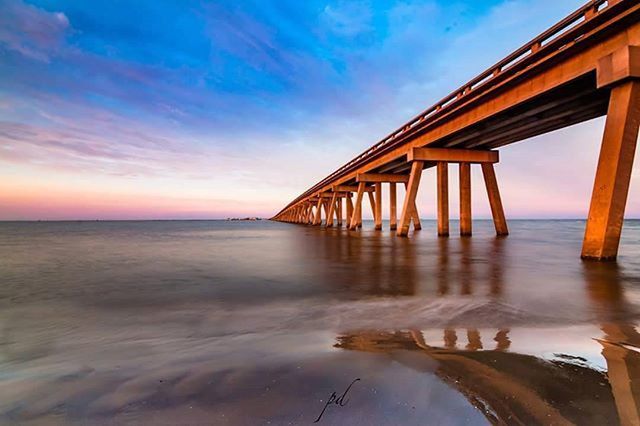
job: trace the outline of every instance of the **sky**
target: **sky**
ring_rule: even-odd
[[[292,199],[400,125],[582,5],[586,0],[491,0],[485,1],[409,0],[400,1],[368,0],[104,1],[0,0],[0,220],[131,219],[198,219],[249,216],[270,217]],[[604,121],[600,118],[501,149],[501,160],[496,169],[507,218],[581,218],[586,217]],[[418,205],[422,218],[435,217],[435,172],[429,169],[423,176]],[[479,169],[473,171],[473,217],[491,217]],[[626,217],[640,217],[640,186],[634,173]],[[451,167],[451,214],[457,215],[457,171]]]

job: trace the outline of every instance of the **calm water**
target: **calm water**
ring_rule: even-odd
[[[342,405],[330,404],[318,424],[599,424],[640,424],[640,315],[640,222],[626,222],[618,264],[583,263],[579,258],[583,221],[511,221],[509,238],[494,238],[491,222],[474,222],[474,238],[437,238],[431,221],[411,239],[393,238],[389,231],[374,232],[370,223],[357,232],[266,222],[118,222],[0,223],[0,424],[312,424],[334,391],[339,397],[356,378]]]

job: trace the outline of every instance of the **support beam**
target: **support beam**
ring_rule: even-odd
[[[411,213],[411,219],[413,223],[414,232],[415,231],[422,230],[419,215],[415,201],[414,200],[414,205],[412,210]]]
[[[470,163],[459,163],[460,209],[460,236],[472,236],[472,224],[471,201],[471,184]]]
[[[318,198],[316,208],[315,217],[313,221],[313,225],[320,225],[322,218],[321,220],[322,203],[323,199],[322,198]]]
[[[373,192],[369,192],[368,195],[369,200],[371,208],[373,219],[374,217],[374,224],[376,220],[376,206],[375,195]]]
[[[332,187],[332,191],[337,192],[357,192],[359,186],[337,185],[336,185]],[[375,187],[371,186],[365,186],[364,192],[373,192]]]
[[[437,228],[438,236],[449,236],[449,209],[448,186],[448,163],[444,162],[437,162]]]
[[[416,204],[414,200],[413,206],[410,212],[410,219],[413,223],[414,231],[421,230],[421,224]],[[407,190],[408,186],[407,182],[403,185],[405,186],[405,190]]]
[[[329,203],[329,207],[326,218],[326,226],[328,227],[332,227],[333,225],[336,202],[338,194],[334,192],[330,202]]]
[[[407,155],[407,161],[439,162],[460,163],[495,163],[499,161],[499,155],[498,151],[486,150],[457,149],[451,148],[411,148]]]
[[[382,230],[382,182],[375,182],[375,214],[374,216],[375,230]]]
[[[500,195],[496,177],[493,164],[487,163],[481,164],[481,166],[492,214],[495,229],[498,236],[504,236],[509,234]]]
[[[601,88],[613,85],[617,85],[626,80],[633,79],[640,79],[640,46],[633,46],[629,45],[615,51],[599,60],[597,64],[597,87]]]
[[[329,200],[325,198],[325,199],[322,200],[322,205],[324,213],[325,223],[326,224],[328,220],[328,204]],[[322,225],[322,221],[321,220],[320,225]]]
[[[361,216],[362,204],[363,197],[365,190],[365,183],[359,183],[357,190],[355,204],[354,209],[349,227],[350,230],[355,230],[358,226],[359,217]]]
[[[346,198],[346,209],[347,213],[346,222],[346,227],[350,229],[351,222],[353,218],[354,206],[351,198]]]
[[[397,199],[396,183],[392,182],[389,185],[389,191],[390,213],[390,220],[389,218],[390,226],[390,230],[397,230],[397,202],[396,197]]]
[[[377,183],[388,182],[392,182],[399,183],[408,182],[409,176],[405,174],[387,174],[365,173],[358,173],[356,176],[356,182],[370,182]]]
[[[412,216],[412,212],[415,211],[415,203],[423,167],[423,161],[414,161],[411,167],[411,171],[409,181],[407,184],[407,190],[403,205],[399,226],[397,232],[397,236],[407,236],[408,234],[410,221]]]
[[[609,106],[598,163],[582,250],[582,258],[598,260],[614,260],[617,255],[632,168],[640,122],[640,80],[630,80],[616,86],[611,90]]]
[[[338,197],[336,201],[336,207],[337,225],[338,227],[342,227],[343,223],[343,202],[341,197]]]

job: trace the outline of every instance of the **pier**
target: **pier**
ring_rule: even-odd
[[[373,213],[375,230],[382,230],[383,184],[388,195],[389,227],[402,237],[408,236],[411,227],[421,229],[416,201],[423,169],[437,167],[437,234],[441,237],[449,237],[449,219],[448,172],[450,163],[460,168],[460,234],[465,237],[472,236],[471,185],[471,166],[481,167],[497,236],[505,236],[509,233],[495,169],[499,161],[499,149],[516,142],[605,115],[606,120],[595,177],[581,254],[584,259],[614,260],[617,255],[640,121],[640,3],[636,0],[593,0],[406,123],[294,199],[271,219],[278,221],[319,226],[345,226],[354,231],[362,226],[362,212],[365,194]],[[397,188],[399,184],[407,189],[398,217]]]

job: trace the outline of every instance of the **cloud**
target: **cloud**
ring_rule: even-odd
[[[40,61],[48,62],[51,56],[56,54],[63,43],[70,25],[67,16],[61,12],[48,12],[31,5],[26,4],[20,0],[1,0],[0,5],[0,47],[18,52],[26,57]]]
[[[339,36],[350,37],[365,35],[372,32],[374,29],[372,21],[373,19],[373,13],[369,1],[341,1],[335,4],[329,4],[325,7],[321,16],[321,20],[327,25],[328,29]]]
[[[568,13],[582,1],[520,0],[453,3],[430,0],[381,1],[377,2],[340,0],[215,2],[184,1],[178,4],[140,0],[125,10],[99,1],[60,3],[61,11],[47,11],[17,0],[0,0],[0,162],[26,173],[109,181],[113,185],[147,185],[181,192],[185,189],[216,193],[207,199],[222,200],[227,192],[239,199],[273,200],[282,205],[425,108]],[[517,157],[502,167],[511,183],[525,169]],[[518,199],[518,210],[525,212],[526,200]]]

